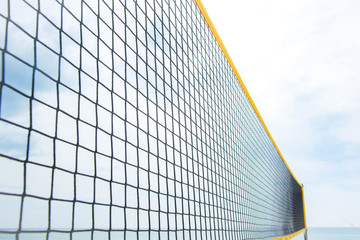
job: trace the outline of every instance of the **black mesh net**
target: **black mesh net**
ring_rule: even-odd
[[[288,235],[304,228],[302,190],[287,168],[255,112],[197,6],[193,0],[139,0],[135,1],[103,0],[82,1],[68,0],[1,0],[0,6],[0,239],[262,239]]]

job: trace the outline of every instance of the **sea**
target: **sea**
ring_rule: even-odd
[[[308,228],[308,240],[360,240],[360,228]],[[304,236],[305,235],[301,234],[296,237],[291,240],[304,240]]]
[[[308,228],[308,240],[360,240],[360,228]],[[20,234],[19,240],[39,240],[46,239],[46,234],[31,233],[33,234]],[[49,239],[60,240],[65,240],[70,239],[68,234],[59,234],[50,234]],[[16,239],[14,234],[10,234],[0,233],[0,240],[14,240]],[[85,240],[91,239],[91,235],[85,233],[81,234],[76,236],[72,239]],[[93,235],[94,239],[99,240],[108,240],[107,234],[102,236],[96,234]],[[304,240],[304,234],[301,234],[296,237],[291,240]],[[112,239],[124,239],[120,236],[113,235]],[[131,239],[136,239],[136,235],[130,236]]]

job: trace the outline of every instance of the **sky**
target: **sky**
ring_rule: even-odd
[[[351,223],[360,228],[360,208],[358,203],[360,196],[360,151],[360,128],[357,124],[360,120],[360,97],[357,92],[360,88],[358,64],[360,60],[360,30],[356,28],[360,23],[358,12],[360,1],[260,1],[220,1],[202,0],[260,112],[282,153],[299,181],[304,183],[308,227],[349,227]],[[82,67],[90,76],[82,75],[81,98],[77,99],[78,83],[72,79],[73,74],[77,75],[75,66],[79,65],[79,25],[75,18],[80,18],[80,9],[76,2],[68,1],[64,4],[74,13],[74,17],[66,16],[63,26],[68,35],[62,35],[62,52],[61,69],[58,63],[59,44],[57,28],[60,23],[60,5],[50,1],[43,1],[40,10],[49,17],[49,21],[39,15],[38,37],[41,43],[37,44],[37,67],[48,75],[36,71],[34,83],[34,100],[32,104],[32,128],[44,134],[32,133],[29,142],[30,146],[29,157],[33,162],[51,167],[54,154],[57,170],[52,173],[49,167],[40,168],[35,164],[28,164],[26,193],[49,199],[51,187],[50,181],[54,181],[54,196],[69,200],[73,199],[73,179],[71,173],[75,171],[76,116],[80,116],[87,124],[79,124],[79,144],[93,151],[97,143],[97,151],[101,153],[95,166],[78,160],[77,172],[92,175],[96,166],[98,175],[105,179],[110,179],[109,148],[110,117],[108,112],[99,110],[99,127],[103,129],[97,136],[98,144],[94,139],[95,131],[91,127],[95,122],[96,83],[89,76],[96,77],[96,47],[96,38],[91,30],[84,29],[84,46],[89,51],[82,51]],[[33,65],[33,37],[35,33],[36,11],[22,1],[12,1],[11,18],[29,34],[26,34],[13,24],[9,24],[7,49],[28,64]],[[26,128],[30,126],[28,98],[5,86],[2,90],[3,95],[1,117]],[[25,160],[28,133],[23,129],[0,120],[0,135],[8,137],[0,139],[1,153]],[[31,95],[32,77],[32,68],[7,54],[5,74],[6,82],[26,95]],[[0,182],[7,182],[10,186],[0,186],[0,191],[21,195],[24,182],[23,164],[0,157]],[[42,199],[25,198],[22,229],[42,228],[47,230],[48,218],[48,203]],[[91,177],[78,177],[75,182],[83,191],[77,190],[76,198],[90,204],[95,196],[97,202],[107,204],[109,199],[109,185],[103,181],[95,181],[96,192],[92,188],[94,181]],[[105,65],[111,65],[108,43],[104,40],[100,46],[99,58],[104,64],[99,67],[101,85],[99,89],[99,105],[111,109],[111,100],[105,88],[111,88],[109,70]],[[71,229],[72,205],[59,202],[54,207],[52,227]],[[0,204],[5,210],[19,213],[20,197],[3,197]],[[52,142],[55,131],[55,109],[57,105],[56,91],[59,92],[59,107],[68,114],[59,113],[57,126],[59,139],[66,139],[69,145],[62,141]],[[95,211],[101,225],[95,227],[108,229],[106,211],[98,207]],[[124,121],[118,117],[114,121],[115,134],[123,138]],[[127,167],[127,182],[137,186],[136,169]],[[125,119],[125,102],[117,97],[118,110],[117,115]],[[19,214],[13,214],[14,218],[6,219],[8,228],[17,228]],[[83,216],[90,211],[88,205],[84,204],[75,210],[75,215]],[[134,106],[127,104],[127,118],[135,123]],[[78,153],[81,159],[91,159],[91,151],[81,148]],[[91,221],[75,220],[78,228],[91,228]],[[125,79],[124,62],[116,62],[118,74]],[[0,18],[0,44],[4,43],[4,19]],[[87,26],[97,26],[96,18],[83,18]],[[136,157],[134,148],[128,147],[128,162]],[[57,91],[55,80],[60,72],[62,84]],[[135,94],[128,94],[128,101],[136,106]],[[129,202],[136,203],[136,192],[132,195],[128,190]],[[124,151],[113,153],[117,158],[124,160]],[[126,78],[133,79],[134,71],[128,68]],[[115,87],[123,98],[124,84]],[[142,180],[143,188],[158,186]],[[133,93],[135,89],[130,81],[126,91]],[[91,8],[97,9],[96,5],[84,8],[85,12],[91,13]],[[137,142],[136,135],[128,137],[129,142]],[[141,135],[139,141],[147,146],[147,142]],[[154,96],[155,90],[149,89],[150,97]],[[140,128],[144,126],[144,120],[139,119]],[[118,54],[123,54],[120,41]],[[125,167],[119,163],[119,173]],[[33,207],[38,210],[37,215],[32,211]],[[150,125],[149,131],[156,131]],[[124,149],[122,144],[116,149]],[[107,29],[102,24],[100,29]],[[78,104],[85,107],[78,109]],[[119,189],[120,196],[124,189]],[[120,37],[126,38],[118,31]],[[119,182],[125,181],[122,177]]]
[[[360,60],[360,1],[354,0],[295,0],[291,1],[281,0],[268,1],[264,0],[245,1],[241,0],[202,0],[210,17],[268,128],[285,159],[297,178],[305,187],[305,196],[306,214],[308,227],[341,227],[360,226],[360,145],[360,70],[359,66]]]

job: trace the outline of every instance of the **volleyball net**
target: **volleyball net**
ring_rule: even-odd
[[[265,125],[201,2],[197,0],[77,0],[3,0],[0,9],[0,239],[122,239],[274,239],[293,236],[305,230],[306,226],[302,187],[291,172]]]

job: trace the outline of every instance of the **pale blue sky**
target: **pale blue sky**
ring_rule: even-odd
[[[220,2],[213,0],[203,0],[203,3],[262,116],[283,155],[300,182],[304,182],[308,227],[333,227],[340,226],[349,227],[350,223],[360,227],[360,207],[358,203],[360,198],[360,93],[360,71],[358,66],[360,62],[360,2],[355,0],[338,1],[318,0],[297,0],[293,1],[277,0],[273,1],[259,0],[252,1],[224,0]]]
[[[204,0],[204,4],[274,138],[296,176],[311,191],[306,191],[307,218],[309,226],[348,226],[350,222],[360,227],[360,209],[358,203],[360,182],[359,171],[360,127],[356,124],[360,121],[359,72],[357,65],[360,61],[360,31],[356,28],[360,22],[358,11],[360,4],[355,1],[271,1],[221,1]],[[55,122],[55,111],[51,107],[56,106],[56,84],[49,78],[58,76],[57,35],[44,34],[52,30],[40,17],[39,22],[39,39],[46,44],[55,46],[53,53],[41,43],[37,45],[37,64],[48,76],[37,71],[35,79],[35,98],[43,102],[33,101],[33,128],[54,137],[54,124],[45,124]],[[71,116],[77,116],[77,97],[72,90],[77,91],[79,81],[73,81],[71,76],[75,68],[65,60],[61,62],[61,82],[70,88],[59,87],[60,108],[68,113],[59,115],[59,138],[75,142],[75,121]],[[30,139],[30,157],[36,162],[51,166],[54,153],[57,159],[56,167],[73,172],[75,165],[63,159],[75,158],[74,147],[60,141],[56,141],[57,151],[53,152],[51,139],[33,132]],[[4,106],[1,110],[2,117],[25,127],[29,127],[29,100],[10,88],[3,87]],[[31,91],[32,69],[6,54],[6,79],[13,86],[29,96]],[[25,151],[18,151],[27,145],[27,131],[1,122],[0,134],[8,136],[7,142],[0,138],[4,153],[24,160]],[[14,25],[10,24],[8,50],[31,65],[33,60],[33,41]],[[2,190],[11,193],[21,194],[23,179],[21,163],[7,161],[8,165],[2,164],[0,180],[11,173],[11,184]],[[51,177],[50,169],[37,169],[37,165],[29,165],[33,173],[42,171],[43,180],[28,174],[28,193],[49,198],[50,181],[41,181]],[[80,117],[93,125],[95,120],[94,106],[90,100],[95,101],[95,82],[83,76],[82,91],[88,99],[80,98],[81,104],[87,106],[85,111],[80,109]],[[78,27],[70,21],[63,26],[73,39],[63,36],[64,45],[63,56],[78,66],[79,46],[73,41],[78,41]],[[47,228],[47,207],[44,201],[26,198],[24,206],[36,206],[40,209],[37,223],[30,218],[35,213],[26,210],[24,214],[24,228]],[[90,202],[95,194],[98,202],[108,202],[108,185],[102,181],[96,181],[98,192],[78,191],[79,199]],[[64,181],[71,187],[73,179],[66,171],[55,171],[54,189],[59,196],[69,199],[74,198],[58,181]],[[85,123],[80,128],[80,144],[90,149],[94,148],[94,131]],[[59,227],[71,217],[71,206],[60,202],[53,209],[59,209],[54,215],[62,213],[64,217],[52,222],[54,228]],[[23,21],[22,15],[14,12],[11,17],[31,35],[34,31],[33,21]],[[95,75],[93,53],[84,52],[83,67],[91,75]],[[101,176],[107,180],[109,171],[108,160],[105,156],[97,167]],[[348,219],[344,221],[313,195],[312,191]],[[90,174],[94,172],[94,166],[79,162],[79,172]],[[102,97],[99,101],[102,106],[110,107],[105,88],[98,88]],[[103,131],[109,131],[109,118],[105,112],[100,115]],[[78,186],[91,186],[93,179],[78,177]],[[35,17],[33,9],[23,4],[22,9],[31,20]],[[118,116],[125,115],[125,103],[119,98]],[[8,221],[8,228],[16,228],[18,221],[15,217]],[[90,32],[84,44],[90,51],[92,45]],[[107,153],[109,144],[98,145],[99,152]],[[87,204],[75,206],[79,213],[86,212]],[[13,199],[3,198],[0,206],[9,206]],[[105,134],[99,134],[98,139],[105,143],[110,140]],[[105,63],[110,63],[107,54],[100,54],[99,58]],[[41,6],[44,12],[57,10],[45,4]],[[124,78],[124,67],[119,67],[118,74]],[[89,222],[79,222],[79,227],[89,227]],[[106,68],[101,68],[100,76],[108,75]],[[58,21],[57,14],[50,14],[54,23]],[[127,105],[128,113],[127,119],[131,119],[131,107]],[[88,155],[89,151],[81,149],[78,154]],[[131,69],[127,69],[128,79],[132,79]],[[116,123],[123,127],[124,123],[119,117]],[[0,32],[3,32],[4,22],[0,22]],[[128,182],[137,181],[129,175]],[[105,87],[107,83],[105,77],[101,81]],[[135,90],[127,84],[128,92]],[[99,213],[99,219],[108,217]],[[4,40],[4,35],[0,33],[0,40]],[[120,160],[124,153],[116,155]],[[13,1],[19,5],[23,1]],[[99,207],[95,212],[103,212]]]

